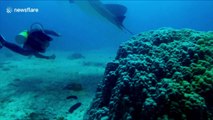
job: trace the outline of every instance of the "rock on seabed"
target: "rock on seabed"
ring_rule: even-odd
[[[213,120],[213,32],[201,32],[188,29],[183,29],[179,30],[170,28],[161,28],[161,29],[145,32],[143,32],[134,36],[129,40],[120,46],[114,61],[108,63],[106,68],[104,77],[102,82],[97,89],[96,95],[89,109],[83,118],[86,120],[169,120]]]

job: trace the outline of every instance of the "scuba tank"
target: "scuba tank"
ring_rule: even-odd
[[[37,22],[35,24],[34,22],[31,26],[29,32],[28,30],[24,30],[17,35],[16,34],[15,41],[19,44],[24,44],[26,41],[30,33],[31,32],[36,30],[40,30],[43,31],[43,25]]]
[[[40,52],[44,53],[49,46],[49,42],[53,39],[51,37],[46,34],[44,29],[42,25],[39,23],[35,23],[31,25],[28,37],[25,43],[25,46],[27,46],[34,50],[38,52]]]
[[[17,35],[16,35],[15,39],[16,43],[20,44],[24,44],[26,41],[28,37],[28,32],[29,31],[25,30],[21,32]]]

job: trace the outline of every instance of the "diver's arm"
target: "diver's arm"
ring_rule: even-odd
[[[61,35],[56,32],[52,30],[49,30],[45,29],[44,32],[45,33],[49,35],[54,35],[52,36],[60,37]]]
[[[21,47],[15,44],[8,42],[5,40],[4,39],[0,34],[0,41],[3,46],[6,47],[14,52],[18,53],[22,55],[27,56],[32,55],[32,51],[31,51],[24,49]]]
[[[34,54],[37,58],[50,59],[55,59],[55,55],[47,56],[43,55],[39,53],[34,53]]]

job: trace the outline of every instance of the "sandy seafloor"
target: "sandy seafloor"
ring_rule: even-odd
[[[46,120],[47,117],[50,120],[64,120],[59,118],[64,118],[67,120],[82,120],[85,112],[88,108],[93,98],[94,98],[97,84],[102,80],[105,68],[106,63],[112,60],[116,53],[111,53],[106,50],[93,50],[84,52],[80,52],[86,58],[73,60],[68,59],[68,56],[72,54],[72,51],[50,51],[49,54],[53,53],[57,56],[55,60],[46,60],[40,59],[33,57],[24,57],[11,52],[6,50],[1,50],[0,53],[0,120]],[[73,82],[82,84],[82,91],[76,91],[64,89],[66,85]],[[82,105],[72,113],[68,112],[69,108],[78,102],[82,102]],[[75,95],[79,98],[77,100],[73,99],[66,99],[66,97],[71,95]]]

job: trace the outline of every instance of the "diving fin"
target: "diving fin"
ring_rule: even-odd
[[[1,34],[0,36],[0,49],[3,47],[5,40],[3,36]]]
[[[0,50],[3,46],[2,43],[0,43]]]

